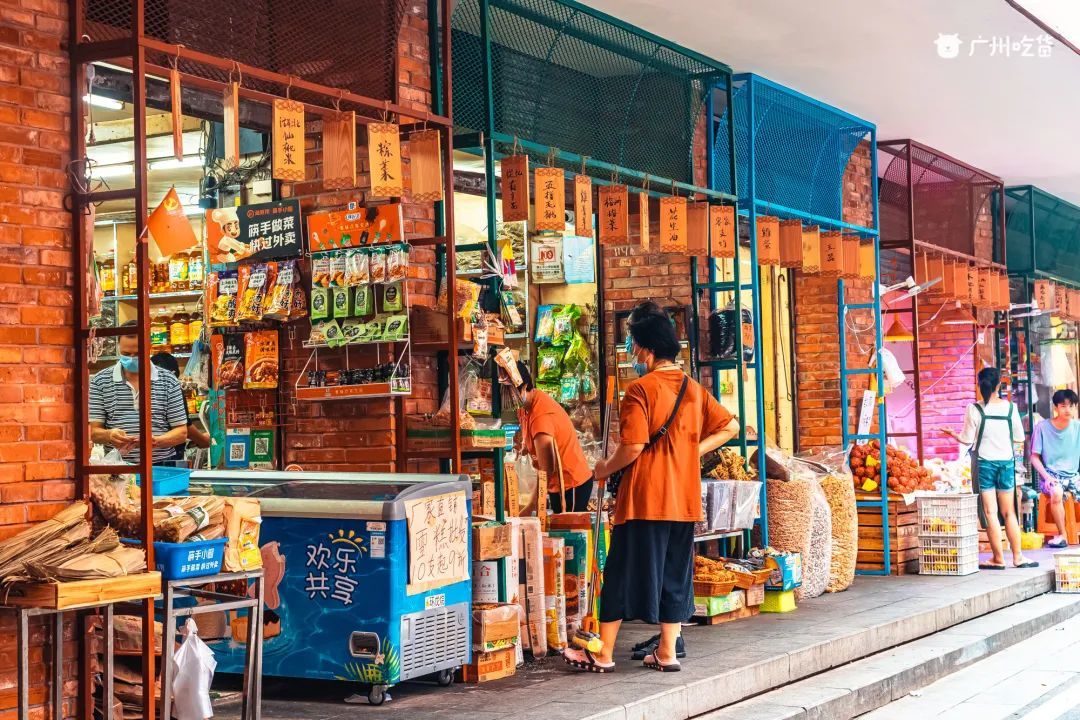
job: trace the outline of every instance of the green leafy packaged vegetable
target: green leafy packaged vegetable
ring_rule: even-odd
[[[332,315],[334,319],[342,319],[346,318],[350,315],[351,305],[351,289],[343,286],[339,287],[335,286],[330,289],[330,293],[332,309]]]
[[[362,317],[370,315],[374,313],[374,291],[371,285],[362,285],[354,288],[353,314],[357,317]]]
[[[542,305],[538,307],[537,316],[537,321],[535,337],[535,342],[540,343],[551,343],[554,330],[554,320],[555,312],[561,308],[557,305]]]
[[[537,388],[558,402],[561,396],[561,386],[559,382],[537,382]]]
[[[581,315],[581,309],[576,305],[570,304],[565,306],[559,311],[554,313],[551,340],[551,344],[559,346],[568,346],[575,333],[577,321]]]
[[[358,318],[349,318],[341,323],[341,329],[347,343],[359,343],[362,330],[365,323]]]
[[[310,316],[312,320],[323,320],[329,317],[330,313],[330,296],[329,289],[321,286],[316,286],[311,289],[311,314]]]
[[[576,375],[566,374],[561,378],[560,385],[560,395],[559,400],[561,404],[568,405],[577,401],[579,392],[579,377]]]
[[[382,307],[382,312],[400,312],[403,307],[402,282],[393,282],[384,286],[383,294]]]
[[[382,338],[387,341],[395,341],[400,340],[408,335],[408,317],[405,315],[392,315],[386,319],[385,330]]]
[[[541,347],[538,352],[538,356],[537,379],[542,382],[551,382],[558,383],[562,374],[562,361],[563,352],[561,349],[552,347]]]
[[[569,371],[580,372],[584,370],[591,358],[591,353],[583,335],[579,332],[573,330],[570,342],[563,360],[564,370]]]
[[[326,342],[327,346],[332,347],[339,347],[343,345],[347,342],[340,326],[336,320],[327,320],[321,326],[321,330]]]

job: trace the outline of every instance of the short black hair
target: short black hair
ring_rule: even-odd
[[[179,379],[180,371],[178,360],[172,354],[165,352],[160,352],[155,354],[151,358],[151,362],[159,368],[172,372]]]
[[[517,369],[522,379],[522,383],[526,390],[532,391],[531,390],[535,389],[533,378],[530,370],[528,364],[520,360],[516,362]]]
[[[672,320],[664,310],[655,302],[650,300],[640,303],[630,312],[628,330],[633,342],[642,348],[651,351],[658,360],[675,360],[681,349]]]
[[[1080,396],[1074,391],[1070,389],[1060,389],[1055,392],[1052,397],[1052,404],[1056,406],[1068,403],[1069,404],[1075,406],[1080,404]]]

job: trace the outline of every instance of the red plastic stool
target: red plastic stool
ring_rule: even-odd
[[[1080,544],[1080,505],[1071,495],[1067,494],[1063,497],[1066,531],[1065,538],[1069,544]],[[1048,539],[1057,535],[1058,531],[1050,510],[1051,503],[1049,496],[1044,495],[1040,498],[1036,532],[1046,535]]]

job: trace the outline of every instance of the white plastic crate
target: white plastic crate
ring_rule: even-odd
[[[1056,591],[1060,593],[1080,593],[1080,551],[1072,550],[1054,554],[1055,567]]]
[[[920,523],[920,535],[947,537],[964,537],[978,535],[978,496],[970,493],[954,494],[939,493],[918,497],[918,504]]]
[[[971,574],[978,571],[979,558],[978,549],[978,534],[967,537],[935,536],[920,536],[920,574],[957,576]]]

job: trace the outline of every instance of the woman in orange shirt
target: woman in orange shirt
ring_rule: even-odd
[[[523,381],[516,389],[521,400],[522,409],[519,414],[523,444],[535,467],[547,473],[549,498],[548,507],[551,513],[587,511],[593,488],[592,474],[572,422],[564,408],[550,396],[536,388],[527,364],[519,361],[517,367]],[[562,485],[558,474],[560,467],[563,475]]]
[[[615,498],[614,524],[600,599],[600,634],[604,649],[596,656],[573,647],[563,653],[567,664],[599,673],[614,670],[612,656],[622,620],[638,620],[662,626],[657,649],[644,657],[644,666],[662,671],[680,671],[675,649],[681,626],[693,612],[694,523],[702,518],[700,456],[724,444],[738,433],[740,423],[703,387],[685,375],[674,361],[681,349],[670,319],[658,305],[650,301],[638,305],[630,315],[628,345],[640,378],[629,385],[620,406],[620,441],[613,454],[595,467],[596,478],[606,478],[622,470],[622,479]]]

